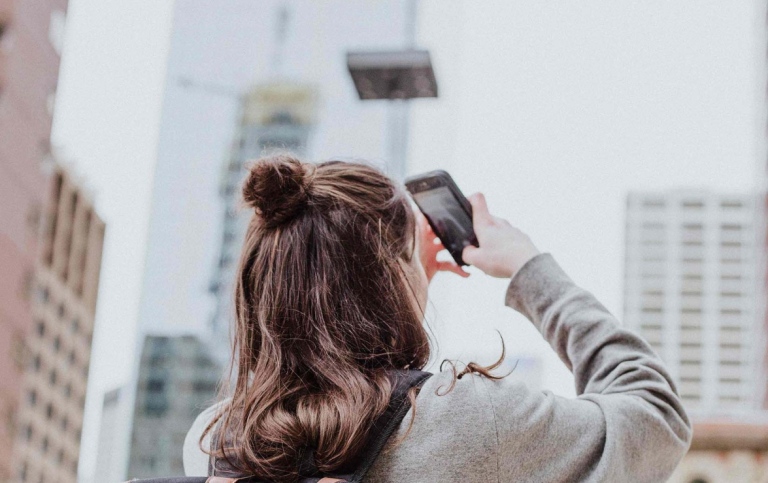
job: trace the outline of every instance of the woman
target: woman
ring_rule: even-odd
[[[235,351],[236,385],[229,398],[201,414],[189,432],[183,452],[187,475],[206,475],[210,455],[233,460],[244,472],[270,481],[297,482],[302,448],[313,447],[313,462],[322,473],[330,473],[352,463],[375,419],[385,410],[392,392],[391,369],[423,369],[431,353],[423,321],[429,282],[438,270],[467,275],[458,265],[435,260],[441,247],[419,215],[414,213],[403,189],[373,167],[355,163],[327,162],[314,166],[283,155],[260,159],[252,167],[243,190],[244,200],[256,210],[249,225],[237,273]],[[590,293],[574,285],[549,254],[540,254],[526,235],[489,212],[482,194],[470,197],[479,247],[466,247],[462,258],[488,275],[510,279],[505,304],[527,316],[574,374],[578,397],[571,399],[529,390],[524,384],[492,375],[488,370],[471,363],[459,376],[454,369],[442,371],[429,378],[413,396],[411,410],[368,472],[365,481],[558,482],[589,481],[632,482],[664,482],[687,450],[691,436],[691,426],[665,366],[644,340],[622,327]],[[228,448],[217,436],[230,435]]]

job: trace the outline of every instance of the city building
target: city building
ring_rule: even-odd
[[[229,335],[234,317],[233,302],[234,276],[247,227],[254,212],[242,207],[241,187],[248,170],[248,162],[275,150],[286,150],[300,156],[305,154],[315,114],[316,92],[311,86],[287,83],[278,83],[253,87],[242,99],[242,108],[241,120],[230,158],[223,166],[220,192],[223,208],[223,226],[221,232],[221,246],[210,288],[216,299],[216,307],[212,319],[211,329],[220,365],[225,368],[229,363],[230,349]]]
[[[67,0],[42,0],[31,2],[0,0],[0,266],[3,272],[0,285],[0,481],[8,481],[13,473],[12,452],[17,406],[21,392],[23,365],[23,342],[32,325],[31,293],[37,250],[39,220],[44,202],[46,178],[41,166],[48,157],[53,104],[57,84]]]
[[[43,217],[39,256],[34,277],[34,295],[32,301],[33,329],[27,333],[25,348],[26,367],[22,380],[21,400],[17,412],[16,422],[17,430],[13,460],[18,481],[45,481],[76,482],[77,470],[100,272],[105,226],[88,197],[68,172],[56,164],[50,179],[48,201]]]
[[[644,337],[666,362],[689,412],[696,417],[710,417],[721,415],[748,414],[760,409],[766,375],[762,363],[766,348],[766,339],[761,322],[760,299],[765,295],[759,292],[761,274],[757,263],[760,247],[754,220],[759,199],[753,195],[712,193],[704,191],[673,190],[659,193],[631,193],[627,200],[625,291],[625,323]]]
[[[667,483],[768,483],[768,419],[763,419],[729,420],[715,420],[695,423],[691,448]]]
[[[183,475],[182,447],[186,434],[198,414],[213,403],[217,386],[221,377],[221,369],[209,354],[208,348],[198,337],[190,335],[176,336],[149,335],[145,337],[140,362],[139,377],[133,411],[132,441],[128,467],[128,478],[140,478]]]

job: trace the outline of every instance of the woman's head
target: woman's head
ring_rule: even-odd
[[[369,426],[387,405],[391,389],[386,373],[388,369],[422,368],[430,355],[428,336],[422,323],[426,281],[417,255],[415,218],[405,192],[377,169],[364,164],[333,161],[317,164],[303,163],[285,154],[256,160],[243,187],[244,200],[255,210],[247,230],[237,275],[235,294],[236,325],[235,344],[237,383],[227,414],[221,416],[225,427],[238,442],[236,449],[223,455],[240,461],[250,473],[280,481],[296,479],[297,448],[312,447],[319,470],[332,471],[349,462],[363,443]]]

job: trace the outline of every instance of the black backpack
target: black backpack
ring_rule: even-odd
[[[351,473],[321,475],[314,464],[314,455],[312,451],[304,452],[299,465],[300,483],[359,483],[368,471],[390,436],[398,427],[410,408],[410,402],[406,394],[413,387],[418,387],[433,374],[417,370],[407,370],[403,371],[394,371],[390,373],[394,386],[391,399],[385,412],[375,421],[371,430],[371,434],[359,456],[354,469]],[[239,475],[226,461],[211,458],[209,464],[208,477],[174,477],[156,478],[130,481],[136,483],[268,483],[253,477]]]

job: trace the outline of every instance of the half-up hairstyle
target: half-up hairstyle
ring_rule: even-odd
[[[258,159],[251,167],[243,188],[243,199],[255,210],[247,231],[237,273],[233,370],[236,374],[234,390],[203,434],[226,434],[237,444],[226,444],[223,437],[209,450],[214,457],[226,459],[241,472],[275,482],[297,481],[300,452],[312,447],[317,468],[324,473],[347,469],[363,445],[373,421],[386,409],[392,390],[386,370],[424,367],[430,356],[428,335],[422,323],[423,311],[414,300],[407,273],[414,248],[415,218],[405,192],[376,168],[359,163],[333,161],[317,164],[303,163],[287,154]]]

